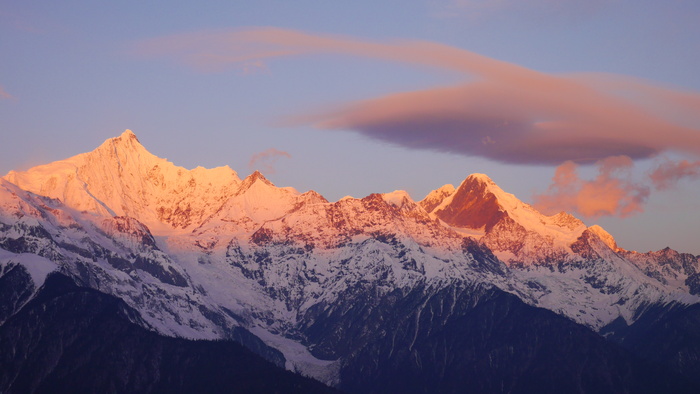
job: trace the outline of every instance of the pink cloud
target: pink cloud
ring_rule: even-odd
[[[251,158],[248,165],[251,170],[257,169],[266,174],[275,174],[275,165],[278,160],[283,157],[289,158],[293,157],[287,152],[272,148],[267,149],[267,150],[254,154]]]
[[[649,157],[665,150],[675,150],[700,154],[700,132],[654,115],[646,109],[562,79],[560,85],[536,87],[525,81],[519,84],[503,83],[499,81],[482,81],[451,87],[397,94],[350,104],[338,110],[295,119],[296,122],[309,122],[323,129],[350,130],[412,149],[427,149],[489,158],[500,162],[534,164],[558,164],[569,159],[578,163],[592,163],[610,156],[625,155],[636,159]]]
[[[627,156],[616,156],[607,158],[596,163],[598,174],[593,180],[581,179],[577,171],[578,165],[570,161],[564,163],[557,167],[551,184],[546,192],[534,197],[535,207],[543,212],[551,214],[561,211],[576,212],[587,218],[595,218],[603,216],[614,216],[625,217],[643,211],[643,206],[650,193],[648,186],[632,181],[630,171],[634,162]]]
[[[678,182],[684,179],[693,180],[700,179],[700,160],[694,161],[683,160],[676,162],[668,160],[658,165],[655,170],[650,173],[650,178],[657,190],[661,190],[674,188]]]
[[[244,63],[281,57],[321,53],[367,57],[460,72],[465,76],[465,82],[457,85],[395,94],[341,105],[332,110],[317,110],[285,120],[289,124],[307,124],[330,130],[348,130],[411,149],[426,149],[488,158],[499,162],[556,165],[568,160],[578,163],[594,163],[611,156],[625,155],[633,159],[647,158],[664,151],[676,151],[700,155],[700,94],[661,87],[647,82],[616,75],[550,75],[446,45],[422,41],[375,42],[339,36],[310,34],[291,30],[263,28],[235,31],[202,32],[157,38],[139,43],[134,50],[141,55],[171,57],[204,71],[217,71],[238,67]]]
[[[255,60],[247,62],[241,64],[240,71],[243,75],[251,75],[261,73],[266,73],[269,71],[267,65],[263,62],[259,60]]]
[[[0,99],[11,99],[15,98],[6,91],[4,89],[1,85],[0,87]]]
[[[471,52],[436,43],[421,41],[399,41],[388,43],[365,41],[343,36],[310,34],[299,31],[275,28],[252,28],[252,29],[232,31],[206,31],[173,35],[141,41],[131,49],[134,54],[147,57],[170,57],[205,72],[220,71],[236,67],[243,62],[288,56],[294,56],[317,53],[326,53],[359,56],[410,63],[458,71],[488,75],[498,73],[498,69],[512,65]],[[521,68],[521,72],[534,73],[530,70]]]

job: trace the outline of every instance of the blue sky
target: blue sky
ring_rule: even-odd
[[[700,255],[700,213],[698,169],[700,130],[695,106],[700,85],[700,4],[694,1],[560,0],[429,0],[370,2],[286,1],[123,2],[0,1],[0,173],[25,168],[92,150],[103,141],[131,128],[150,152],[188,168],[230,165],[242,178],[259,166],[276,185],[316,190],[332,201],[346,195],[359,196],[405,188],[416,200],[445,183],[457,184],[472,172],[486,173],[505,190],[528,202],[550,203],[572,211],[588,224],[598,223],[612,233],[623,248],[645,251],[667,246]],[[364,107],[393,108],[394,94],[466,86],[480,77],[423,59],[431,53],[417,51],[419,40],[506,63],[505,76],[518,67],[552,77],[602,73],[614,74],[613,83],[631,77],[643,88],[660,86],[689,98],[689,107],[681,111],[659,93],[645,96],[627,92],[625,98],[648,104],[645,109],[664,111],[664,127],[648,130],[645,142],[653,152],[634,155],[634,147],[617,152],[632,155],[630,162],[581,162],[570,168],[536,157],[561,150],[531,151],[519,163],[509,159],[522,152],[486,155],[479,149],[446,149],[460,144],[460,130],[442,137],[431,114],[430,130],[416,130],[431,137],[424,145],[403,139],[401,126],[413,120],[362,122],[369,108],[352,111],[353,105],[371,102]],[[384,45],[387,53],[360,53],[345,49],[326,50],[285,40],[280,48],[297,52],[288,56],[266,56],[257,37],[245,61],[207,63],[207,67],[193,67],[186,56],[205,44],[218,54],[241,56],[240,50],[225,43],[237,33],[276,28],[282,36],[303,34],[311,38],[330,38],[339,49],[347,39],[363,46]],[[612,179],[630,199],[619,209],[599,212],[578,204],[585,188],[593,190]],[[601,138],[584,140],[602,149],[608,135],[624,136],[624,143],[631,146],[639,123],[620,131],[602,121],[580,126],[596,128],[587,133]],[[677,164],[688,163],[671,184],[652,183],[648,175],[663,164]],[[578,189],[572,194],[561,184],[551,184],[556,168],[574,170]],[[272,149],[288,154],[273,156],[250,165],[253,156]],[[397,43],[407,43],[408,55],[396,60]],[[309,122],[289,122],[294,117],[322,113]],[[186,46],[183,39],[204,36],[207,40]],[[586,107],[591,101],[567,97],[561,98]],[[605,168],[612,170],[608,178],[599,175]],[[516,148],[527,145],[526,139],[517,141]],[[461,114],[456,127],[470,115]],[[175,50],[162,44],[177,42]],[[507,109],[488,107],[500,114]]]

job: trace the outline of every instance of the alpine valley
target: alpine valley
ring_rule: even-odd
[[[257,171],[243,180],[229,167],[184,169],[149,153],[129,129],[90,152],[0,178],[0,392],[346,392],[350,393],[549,392],[700,392],[700,258],[668,249],[643,254],[618,248],[613,237],[599,226],[589,226],[565,212],[547,217],[500,188],[484,174],[471,174],[457,187],[445,184],[418,202],[402,191],[330,202],[316,192],[276,187]]]

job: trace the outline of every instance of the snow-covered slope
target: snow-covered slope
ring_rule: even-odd
[[[417,203],[404,190],[330,202],[314,191],[304,192],[275,186],[257,171],[241,181],[229,167],[187,170],[150,154],[129,130],[91,152],[21,172],[11,172],[0,180],[0,278],[18,264],[25,267],[38,289],[47,273],[56,269],[91,287],[118,297],[141,313],[145,325],[164,334],[187,337],[236,339],[263,353],[263,342],[283,353],[287,367],[335,383],[342,360],[316,358],[310,330],[323,314],[331,315],[349,299],[363,299],[371,306],[374,301],[392,299],[397,292],[451,293],[456,288],[495,288],[513,294],[530,305],[544,307],[597,330],[620,318],[631,324],[647,307],[675,302],[692,303],[700,301],[700,267],[697,257],[666,251],[641,255],[619,249],[612,236],[596,225],[589,228],[566,212],[547,217],[500,188],[484,174],[469,175],[457,189],[447,184]]]
[[[599,226],[595,225],[588,228],[579,220],[564,212],[549,216],[542,214],[513,195],[505,192],[484,174],[472,174],[450,195],[440,190],[451,190],[444,187],[430,193],[422,203],[423,206],[435,205],[430,215],[456,231],[477,238],[511,269],[521,282],[527,283],[533,290],[530,294],[535,298],[534,304],[554,311],[595,329],[603,327],[619,317],[630,323],[649,305],[662,304],[678,301],[689,303],[697,302],[693,285],[697,280],[698,259],[686,257],[684,269],[682,263],[668,264],[654,255],[640,255],[620,249],[612,236]],[[438,204],[424,202],[439,195],[443,196]],[[659,264],[668,266],[662,276]]]
[[[59,199],[73,209],[109,216],[128,216],[137,218],[155,233],[189,229],[195,227],[221,207],[228,196],[235,192],[241,182],[236,173],[228,167],[210,169],[198,168],[187,170],[151,154],[142,146],[133,132],[126,130],[121,136],[107,140],[94,151],[78,155],[65,160],[35,167],[23,172],[12,171],[3,178],[23,189],[36,194]]]
[[[571,252],[569,245],[577,240],[586,228],[581,221],[564,212],[551,216],[543,215],[528,204],[524,203],[511,194],[505,192],[484,174],[472,174],[464,180],[460,186],[450,194],[445,193],[451,189],[444,187],[432,192],[423,200],[422,206],[435,206],[430,212],[432,216],[439,219],[447,225],[459,231],[470,230],[467,234],[480,238],[497,256],[510,265],[521,265],[542,264]],[[438,205],[434,201],[436,196],[444,196]]]

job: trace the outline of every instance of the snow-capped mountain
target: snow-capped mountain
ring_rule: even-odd
[[[633,325],[649,311],[700,303],[700,263],[697,257],[668,250],[643,254],[621,250],[611,235],[597,225],[589,227],[566,212],[547,217],[500,188],[484,174],[469,175],[458,188],[446,184],[418,202],[402,191],[330,202],[317,193],[277,187],[257,171],[242,181],[230,167],[187,170],[149,153],[130,130],[107,141],[94,151],[20,172],[11,172],[0,180],[0,281],[18,268],[27,274],[8,289],[10,303],[2,308],[0,322],[10,318],[29,302],[51,272],[60,272],[82,285],[120,299],[141,316],[134,322],[164,335],[196,339],[236,340],[274,363],[342,388],[361,391],[368,386],[354,386],[358,374],[370,373],[361,365],[371,359],[378,377],[391,357],[429,357],[419,349],[433,343],[432,332],[440,332],[489,302],[522,303],[522,308],[542,307],[600,333]]]
[[[208,169],[199,167],[189,171],[153,155],[142,146],[133,132],[126,130],[121,136],[107,140],[94,151],[72,157],[68,159],[32,168],[24,172],[10,171],[4,179],[32,193],[58,199],[71,208],[104,216],[127,216],[136,218],[154,231],[166,231],[172,229],[184,231],[189,230],[218,210],[226,198],[237,190],[241,181],[235,172],[227,167]]]
[[[430,193],[421,204],[433,208],[429,214],[456,231],[474,237],[487,247],[517,275],[519,280],[544,291],[532,291],[531,295],[537,300],[532,304],[547,308],[597,330],[621,316],[628,323],[632,323],[645,306],[676,301],[695,304],[699,300],[689,293],[696,294],[695,286],[698,258],[689,254],[675,254],[686,263],[669,264],[656,253],[639,254],[618,248],[614,238],[597,224],[587,228],[582,222],[564,211],[552,216],[544,215],[499,187],[485,174],[472,174],[457,189],[445,187]],[[438,195],[443,195],[439,202],[434,198]],[[439,190],[455,190],[449,194]]]

